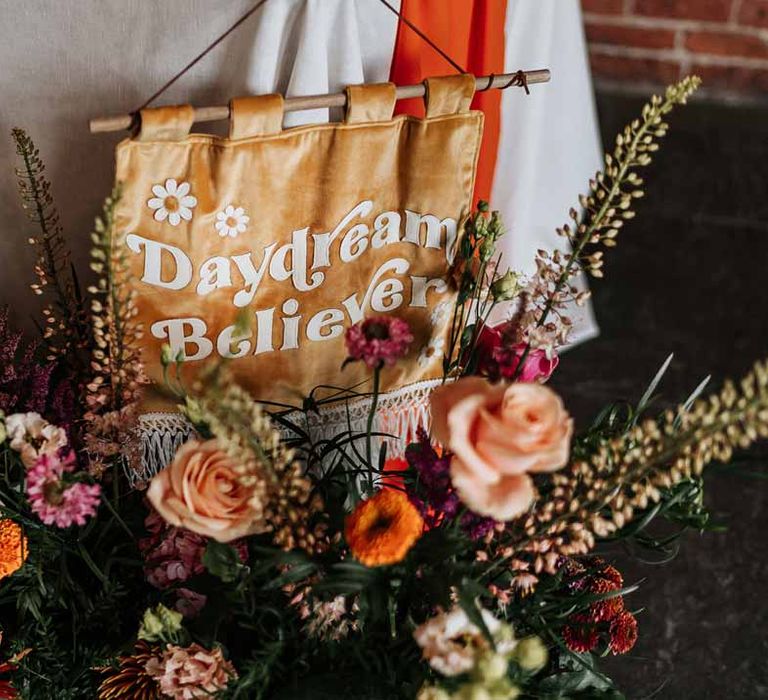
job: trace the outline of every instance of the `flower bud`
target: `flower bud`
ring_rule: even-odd
[[[161,356],[160,358],[162,366],[167,367],[174,363],[174,354],[171,347],[167,344],[163,344],[161,348]]]
[[[548,662],[548,652],[546,647],[538,636],[530,636],[521,640],[516,647],[513,654],[514,659],[523,670],[530,671],[534,671],[543,667]]]
[[[424,685],[420,690],[417,696],[416,700],[450,700],[450,696],[448,692],[438,686],[428,686]]]
[[[504,656],[495,652],[490,652],[483,655],[478,659],[475,670],[475,674],[478,679],[486,683],[490,683],[501,679],[506,676],[508,667],[508,659]]]
[[[461,687],[454,696],[455,700],[493,700],[493,696],[491,694],[482,683],[470,683]]]
[[[160,603],[155,609],[149,608],[145,611],[139,631],[138,635],[138,639],[150,642],[174,640],[177,634],[182,628],[181,624],[183,617],[181,613],[169,609]]]
[[[502,301],[509,300],[517,296],[519,289],[519,284],[518,275],[510,269],[506,274],[495,280],[491,286],[491,291],[494,301]]]

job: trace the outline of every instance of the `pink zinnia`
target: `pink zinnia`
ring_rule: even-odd
[[[351,360],[362,360],[369,368],[379,368],[385,365],[392,365],[407,353],[413,338],[410,328],[407,322],[400,318],[380,316],[368,319],[349,328],[346,333],[346,344]]]
[[[55,525],[61,529],[76,524],[80,526],[84,525],[87,519],[95,514],[100,502],[101,488],[98,484],[90,485],[78,482],[67,485],[62,478],[65,472],[74,471],[73,457],[71,452],[63,459],[57,454],[42,454],[32,468],[28,470],[26,478],[26,491],[33,512],[47,525]]]

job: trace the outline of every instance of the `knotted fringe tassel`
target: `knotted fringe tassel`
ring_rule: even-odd
[[[429,395],[440,379],[413,384],[379,396],[373,430],[386,436],[375,440],[372,461],[377,463],[382,445],[386,443],[388,457],[402,457],[407,444],[414,439],[419,427],[428,430],[430,425]],[[141,442],[142,454],[141,471],[125,469],[131,485],[145,482],[170,463],[179,447],[185,442],[196,435],[192,426],[182,414],[154,412],[145,414],[139,418],[138,437]],[[286,415],[286,420],[301,426],[308,433],[315,444],[333,439],[343,433],[365,435],[372,398],[366,397],[322,406],[318,412],[307,413],[299,411]],[[290,428],[280,426],[284,439],[296,438],[295,433]]]

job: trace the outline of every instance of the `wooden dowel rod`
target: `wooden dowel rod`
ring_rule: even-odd
[[[320,108],[343,107],[346,103],[346,93],[327,94],[285,98],[284,111],[289,112]],[[113,116],[95,118],[89,121],[90,133],[116,132],[129,129],[133,122],[131,115],[125,114]],[[215,106],[197,107],[194,111],[194,122],[198,123],[225,120],[229,118],[229,106]],[[512,73],[492,76],[476,77],[476,90],[495,89],[508,85],[516,74]],[[396,99],[403,99],[423,96],[425,92],[424,83],[397,87]],[[549,82],[551,72],[547,69],[524,71],[529,85]]]

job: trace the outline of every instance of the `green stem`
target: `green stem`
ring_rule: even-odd
[[[366,438],[366,453],[367,463],[369,470],[369,485],[371,493],[373,493],[374,485],[374,469],[372,459],[372,435],[374,422],[377,408],[379,393],[381,367],[377,366],[374,370],[373,375],[373,389],[370,408],[367,421]]]

